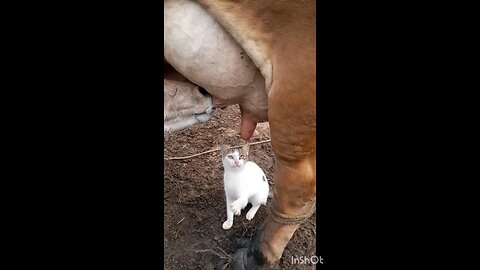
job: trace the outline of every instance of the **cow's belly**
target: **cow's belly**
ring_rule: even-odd
[[[214,98],[215,105],[225,105],[240,104],[242,111],[251,116],[253,122],[262,122],[267,120],[267,97],[265,89],[265,80],[255,65],[239,45],[222,27],[218,22],[198,4],[192,1],[182,0],[166,0],[164,4],[164,57],[176,70],[192,82],[206,89]]]

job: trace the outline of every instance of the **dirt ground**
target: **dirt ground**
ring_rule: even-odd
[[[226,219],[225,198],[223,187],[223,169],[219,151],[181,160],[166,160],[164,170],[164,269],[230,269],[229,256],[233,255],[234,249],[233,242],[235,238],[251,239],[256,229],[260,227],[266,217],[266,208],[262,206],[253,219],[249,221],[245,219],[245,215],[250,206],[243,210],[240,216],[235,216],[232,228],[228,230],[223,230],[222,225]],[[226,144],[230,146],[240,146],[243,142],[239,136],[240,112],[237,106],[231,106],[223,110],[217,110],[210,121],[173,134],[165,138],[164,151],[165,157],[176,157],[192,155],[217,148],[220,144]],[[292,257],[306,256],[310,257],[315,254],[316,244],[316,223],[314,214],[309,220],[302,224],[293,237],[284,252],[280,264],[280,269],[315,269],[315,265],[309,264],[292,264]],[[271,144],[268,142],[250,146],[250,159],[257,163],[264,171],[272,189],[273,185],[272,179],[275,161]],[[263,123],[258,125],[251,142],[263,141],[270,138],[268,123]]]

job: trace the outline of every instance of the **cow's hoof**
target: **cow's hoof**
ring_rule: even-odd
[[[234,238],[233,244],[235,249],[235,250],[243,248],[248,248],[250,244],[250,241],[245,239],[238,238]]]
[[[237,249],[237,250],[233,256],[232,264],[233,270],[258,270],[265,269],[258,264],[253,255],[249,253],[248,248],[240,248],[242,249]]]
[[[246,266],[247,248],[242,248],[235,251],[232,262],[232,266],[233,270],[246,270],[248,269]]]

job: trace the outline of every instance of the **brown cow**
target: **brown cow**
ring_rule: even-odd
[[[173,67],[190,81],[205,88],[214,98],[214,104],[220,106],[239,103],[242,114],[241,137],[246,140],[250,139],[257,123],[268,120],[270,124],[272,144],[276,158],[276,166],[274,174],[274,197],[269,207],[269,216],[248,249],[240,249],[235,253],[233,265],[235,269],[256,269],[263,266],[273,265],[280,259],[285,248],[295,231],[315,210],[316,196],[316,39],[316,4],[315,0],[299,1],[272,0],[268,1],[246,0],[229,1],[219,0],[164,0],[165,41],[164,56]]]

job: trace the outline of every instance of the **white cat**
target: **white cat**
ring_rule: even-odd
[[[223,224],[223,229],[228,229],[232,227],[233,223],[233,215],[240,215],[241,211],[248,203],[252,203],[252,208],[246,213],[246,219],[251,220],[261,205],[265,205],[269,194],[269,187],[268,182],[264,173],[260,167],[252,161],[248,161],[249,144],[247,143],[240,150],[236,149],[228,150],[227,146],[223,145],[220,147],[224,169],[224,186],[226,197],[227,219]]]

